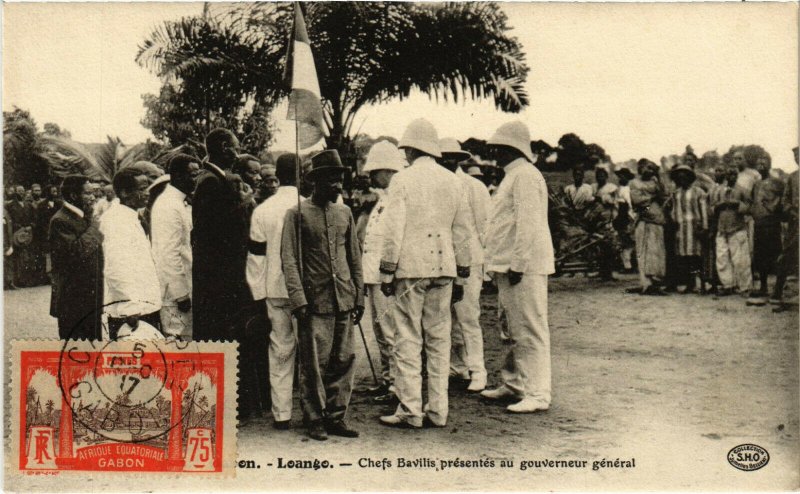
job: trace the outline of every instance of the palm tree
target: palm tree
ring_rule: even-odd
[[[303,3],[322,94],[328,146],[337,148],[344,154],[352,154],[351,139],[357,114],[364,106],[410,96],[412,90],[419,90],[438,100],[492,99],[499,110],[517,113],[529,103],[524,84],[529,70],[517,39],[508,36],[507,18],[497,4],[481,2],[455,2],[440,4],[394,2],[311,2]],[[285,65],[293,12],[291,3],[240,3],[216,15],[167,22],[151,34],[140,47],[136,61],[164,79],[189,88],[208,78],[212,92],[221,88],[212,84],[218,80],[236,97],[255,102],[268,111],[289,91],[281,70]],[[245,104],[232,106],[238,112]],[[195,103],[202,107],[206,99]]]
[[[15,107],[12,111],[3,112],[3,161],[4,181],[8,184],[20,184],[29,185],[35,182],[42,183],[47,177],[47,165],[37,154],[42,151],[38,136],[39,132],[37,124],[28,111]]]
[[[38,137],[40,149],[37,155],[48,163],[51,175],[62,177],[74,173],[81,174],[95,180],[103,180],[110,181],[117,171],[141,160],[149,161],[157,157],[158,147],[152,142],[141,143],[131,146],[127,146],[117,137],[107,136],[107,142],[99,144],[85,144],[76,142],[66,137],[44,134]]]
[[[47,415],[47,419],[48,423],[52,422],[53,417],[53,413],[55,409],[55,404],[53,400],[52,399],[48,399],[45,405],[45,411]]]

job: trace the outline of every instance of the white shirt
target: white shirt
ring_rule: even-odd
[[[293,186],[280,186],[274,195],[267,199],[254,210],[251,220],[250,233],[251,241],[266,243],[266,256],[257,255],[249,252],[247,257],[246,276],[254,300],[261,300],[265,298],[288,298],[281,258],[281,239],[285,216],[287,211],[298,204],[298,189]]]
[[[588,184],[583,184],[578,188],[573,184],[569,184],[563,190],[572,201],[575,208],[577,209],[581,209],[586,206],[586,204],[594,201],[594,192],[592,187]]]
[[[469,223],[471,239],[470,241],[471,261],[471,266],[481,266],[484,262],[485,257],[484,252],[488,215],[491,207],[491,197],[485,185],[479,180],[467,174],[459,167],[456,171],[456,176],[461,179],[465,186],[465,191],[469,207]]]
[[[94,217],[98,218],[113,205],[119,203],[119,199],[115,197],[112,201],[108,201],[104,196],[95,203],[93,210]]]
[[[64,207],[71,211],[77,215],[81,218],[85,217],[84,216],[84,211],[70,203],[66,201],[63,201]]]
[[[145,315],[158,311],[161,307],[161,293],[160,286],[151,252],[151,248],[136,211],[124,205],[118,203],[112,205],[103,215],[100,222],[100,230],[103,236],[104,271],[106,312],[112,317],[119,318],[137,315]]]
[[[156,199],[151,212],[151,237],[153,258],[160,283],[162,299],[164,303],[173,302],[186,296],[191,296],[192,290],[192,253],[190,239],[192,227],[191,207],[185,201],[186,195],[172,185],[168,184],[160,196]]]
[[[507,272],[511,270],[519,272],[545,275],[554,273],[554,252],[548,222],[548,192],[544,178],[539,170],[526,160],[520,158],[505,167],[505,176],[492,199],[492,211],[488,229],[486,266],[489,272]]]
[[[387,202],[386,195],[386,191],[381,189],[376,189],[378,200],[370,213],[367,225],[365,231],[364,241],[362,247],[362,267],[364,284],[377,284],[381,283],[379,270],[384,238],[385,210]]]
[[[635,219],[635,213],[632,206],[630,188],[628,184],[623,186],[619,186],[618,193],[618,202],[622,203],[626,203],[628,206],[629,216],[631,219]]]

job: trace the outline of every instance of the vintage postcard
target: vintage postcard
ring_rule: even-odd
[[[535,2],[189,2],[3,2],[3,203],[4,488],[10,492],[504,491],[794,491],[800,489],[799,251],[798,2],[581,3]]]

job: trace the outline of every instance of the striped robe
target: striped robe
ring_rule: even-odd
[[[708,215],[708,204],[707,195],[698,185],[692,185],[688,189],[678,188],[673,193],[673,199],[672,218],[677,227],[675,243],[677,256],[701,256],[703,251],[703,239],[697,235],[700,230],[707,231],[709,226]]]

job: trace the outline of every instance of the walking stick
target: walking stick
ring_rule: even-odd
[[[380,385],[371,357],[368,347],[363,328],[360,322],[357,325],[360,332],[361,336],[365,349],[371,371],[374,381],[376,385]]]

